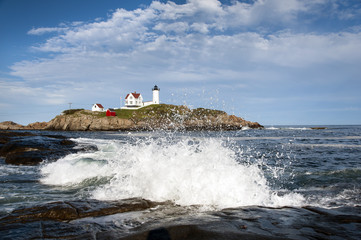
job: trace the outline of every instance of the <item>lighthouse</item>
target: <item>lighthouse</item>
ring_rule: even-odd
[[[156,85],[152,88],[153,94],[153,104],[159,104],[159,95],[160,87],[159,89],[157,85]]]

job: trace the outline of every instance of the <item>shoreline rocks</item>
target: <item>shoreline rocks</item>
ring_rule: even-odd
[[[346,207],[335,209],[326,209],[308,206],[300,207],[276,207],[254,206],[204,211],[200,212],[196,206],[190,207],[184,207],[176,205],[171,202],[154,202],[140,198],[132,198],[115,201],[83,200],[76,200],[52,202],[25,208],[19,208],[4,216],[0,216],[0,236],[4,239],[128,239],[136,240],[164,239],[181,240],[208,239],[212,240],[229,239],[341,239],[346,236],[350,239],[359,239],[361,235],[359,230],[361,221],[360,207]]]

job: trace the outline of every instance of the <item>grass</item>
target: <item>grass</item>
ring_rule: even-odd
[[[126,119],[130,119],[133,115],[135,111],[136,111],[138,110],[134,110],[120,109],[116,109],[115,112],[116,112],[116,116],[119,118]]]
[[[115,109],[116,115],[118,118],[125,119],[130,119],[135,122],[142,121],[154,120],[158,121],[169,120],[177,122],[182,121],[186,119],[192,118],[201,119],[205,117],[212,116],[217,116],[226,113],[222,111],[202,108],[193,109],[192,110],[185,106],[172,105],[168,104],[157,104],[155,105],[151,105],[141,108],[137,110],[119,109]],[[83,109],[71,109],[63,111],[63,115],[73,115],[76,113],[95,116],[100,117],[106,117],[106,112],[95,112],[87,111]]]
[[[226,114],[225,113],[224,111],[216,110],[202,108],[199,108],[192,110],[191,117],[195,117],[208,116],[217,116],[222,114]]]
[[[70,110],[65,110],[61,113],[64,115],[72,115],[76,113],[77,112],[85,110],[83,109],[68,109]]]

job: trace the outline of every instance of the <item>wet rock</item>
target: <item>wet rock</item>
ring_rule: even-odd
[[[75,146],[75,143],[74,142],[70,140],[65,139],[60,141],[60,145],[67,146]]]
[[[361,239],[360,211],[359,207],[354,208],[326,209],[311,207],[298,208],[290,207],[273,208],[261,207],[249,207],[220,210],[200,213],[196,211],[194,212],[188,207],[177,206],[170,203],[156,203],[142,199],[136,198],[119,201],[104,202],[93,200],[66,201],[46,204],[29,208],[18,209],[0,219],[0,235],[4,239],[54,239],[58,238],[71,239],[105,239],[142,240],[157,239],[190,240],[249,239],[345,239]]]
[[[41,162],[46,159],[51,159],[63,156],[71,152],[72,152],[72,147],[74,147],[75,143],[70,144],[68,141],[66,146],[59,141],[45,142],[41,141],[37,141],[33,139],[27,139],[23,138],[21,139],[12,140],[2,146],[0,150],[0,156],[5,157],[5,162],[9,164],[20,165],[35,165]]]
[[[64,136],[59,135],[39,134],[24,132],[4,131],[0,131],[0,156],[5,158],[5,162],[8,164],[19,165],[34,165],[38,164],[44,160],[55,160],[68,154],[83,151],[92,151],[97,150],[96,146],[86,146],[79,148],[75,148],[76,143],[68,139]]]
[[[156,206],[160,204],[139,198],[133,198],[117,201],[104,202],[100,201],[94,200],[81,201],[83,200],[66,202],[77,210],[79,218],[100,216],[116,214],[117,213],[129,212],[134,211],[138,211],[151,208]]]
[[[130,235],[132,236],[118,238],[118,239],[125,240],[176,240],[235,240],[244,239],[261,240],[280,240],[288,238],[273,236],[267,236],[259,234],[255,234],[240,232],[230,231],[230,229],[228,228],[222,230],[217,228],[215,229],[206,226],[194,224],[195,225],[177,225],[164,228],[160,228],[154,229],[140,234]],[[101,239],[107,239],[107,237],[102,234],[96,235]]]
[[[18,148],[14,151],[10,152],[5,155],[5,161],[7,164],[20,165],[36,165],[42,162],[45,157],[44,156],[44,151],[38,148],[37,149],[31,148]]]
[[[138,198],[133,198],[117,201],[108,201],[88,200],[66,201],[54,202],[28,208],[23,208],[17,209],[7,216],[0,219],[0,224],[8,224],[21,222],[24,223],[42,220],[65,221],[69,221],[81,218],[90,217],[95,217],[120,213],[148,209],[161,204]]]
[[[48,204],[27,208],[22,208],[14,210],[10,215],[3,218],[0,222],[2,224],[20,223],[24,223],[42,220],[55,220],[59,221],[72,220],[77,218],[78,216],[77,210],[70,205],[64,202],[54,202]]]
[[[5,144],[9,142],[11,138],[16,137],[30,136],[34,136],[34,134],[28,132],[24,132],[8,131],[0,131],[0,147],[1,147]]]
[[[48,239],[58,238],[75,239],[94,239],[94,232],[100,232],[106,230],[106,228],[100,227],[96,224],[87,224],[83,225],[79,224],[74,224],[69,221],[81,218],[92,217],[96,217],[120,213],[144,210],[154,207],[160,204],[142,199],[136,198],[117,201],[104,202],[95,200],[83,200],[73,201],[55,202],[27,208],[16,209],[11,213],[0,219],[0,236],[4,239],[31,239],[35,238]]]

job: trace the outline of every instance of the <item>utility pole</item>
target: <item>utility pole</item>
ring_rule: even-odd
[[[69,105],[69,109],[71,109],[71,104],[73,103],[68,103]]]

